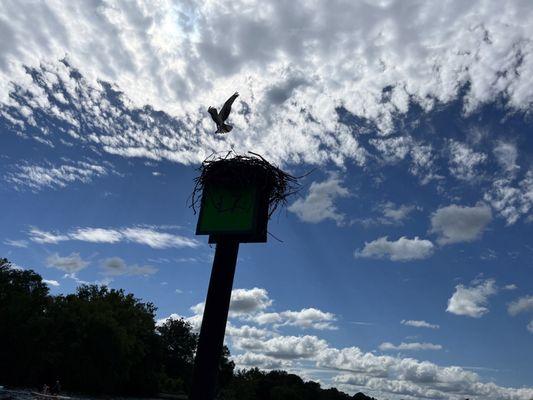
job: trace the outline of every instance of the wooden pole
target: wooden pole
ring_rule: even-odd
[[[191,400],[213,400],[215,396],[218,370],[221,356],[227,320],[239,246],[239,242],[229,239],[221,239],[217,243],[203,316],[194,368],[191,395]]]

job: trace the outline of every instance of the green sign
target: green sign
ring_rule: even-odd
[[[256,229],[257,221],[256,221],[258,205],[255,186],[251,186],[237,189],[230,189],[218,186],[210,186],[204,189],[203,198],[197,228],[197,234],[247,234],[251,233]]]

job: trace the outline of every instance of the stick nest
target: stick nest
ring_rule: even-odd
[[[199,206],[204,188],[210,185],[224,186],[230,189],[237,189],[254,184],[263,193],[268,196],[269,219],[279,206],[285,206],[289,196],[298,192],[300,188],[298,178],[291,175],[271,164],[258,154],[249,152],[250,156],[237,154],[232,157],[233,152],[229,152],[225,157],[212,156],[203,161],[202,165],[198,168],[200,175],[194,180],[195,184],[191,197],[190,206],[196,215]]]

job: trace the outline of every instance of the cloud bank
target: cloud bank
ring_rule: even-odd
[[[298,320],[295,316],[299,315],[303,321],[321,322],[329,313],[310,307],[299,312],[289,311],[268,311],[274,302],[265,288],[248,289],[237,289],[233,290],[226,342],[231,348],[233,360],[238,368],[286,369],[299,373],[304,366],[315,366],[306,372],[306,376],[316,380],[312,375],[315,370],[321,373],[326,372],[331,378],[320,377],[321,382],[352,393],[362,390],[371,392],[380,398],[393,398],[397,395],[403,397],[460,400],[466,397],[493,400],[529,400],[533,395],[533,389],[504,387],[491,382],[484,382],[479,375],[460,366],[441,366],[428,361],[422,361],[409,357],[381,355],[355,347],[336,348],[319,336],[308,334],[284,334],[283,330],[294,324],[280,324],[284,315],[290,322]],[[382,351],[436,351],[444,349],[440,344],[411,342],[396,344],[385,342],[379,346]],[[194,329],[199,330],[203,303],[190,308],[195,314],[184,319],[193,325]],[[423,321],[409,320],[401,323],[411,326],[433,325]],[[158,321],[159,325],[169,318],[183,318],[176,313]],[[305,323],[298,325],[303,330],[314,328],[312,324]],[[242,304],[232,299],[246,299]],[[332,314],[326,318],[337,318]],[[246,324],[238,326],[244,320]]]

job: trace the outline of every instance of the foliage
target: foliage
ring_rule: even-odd
[[[43,373],[44,357],[42,350],[46,348],[47,333],[45,328],[46,324],[46,314],[52,303],[47,286],[42,281],[40,276],[32,271],[16,269],[5,259],[0,259],[0,359],[0,376],[6,381],[18,385],[25,385],[36,380]]]
[[[198,339],[198,335],[192,332],[192,326],[182,319],[169,319],[156,329],[159,335],[163,351],[162,353],[164,369],[164,373],[161,384],[166,391],[175,392],[182,390],[188,392],[190,383],[189,380],[183,378],[192,376],[192,371],[196,347]]]
[[[50,371],[61,377],[65,387],[69,387],[86,392],[107,393],[150,393],[157,390],[159,360],[158,341],[154,334],[155,326],[155,307],[150,303],[142,303],[131,294],[125,294],[123,290],[110,289],[93,285],[84,285],[78,288],[77,293],[65,296],[56,296],[47,319],[48,325]]]
[[[39,275],[33,271],[16,268],[5,259],[0,260],[0,385],[38,387],[59,379],[64,390],[96,394],[152,395],[162,391],[173,393],[189,392],[193,365],[198,339],[190,324],[182,319],[169,319],[159,326],[154,323],[156,308],[152,303],[145,303],[120,289],[110,289],[104,286],[81,285],[74,294],[52,296]],[[322,389],[318,383],[304,381],[296,375],[281,371],[264,372],[255,368],[236,372],[228,348],[224,346],[220,364],[218,382],[218,399],[223,400],[343,400],[374,400],[360,393],[352,397],[335,389]]]
[[[253,367],[252,369],[238,371],[234,376],[231,384],[223,392],[221,397],[225,400],[338,400],[376,400],[361,393],[351,396],[334,388],[322,389],[320,384],[312,381],[304,382],[299,376],[282,371],[275,371],[265,372]]]

